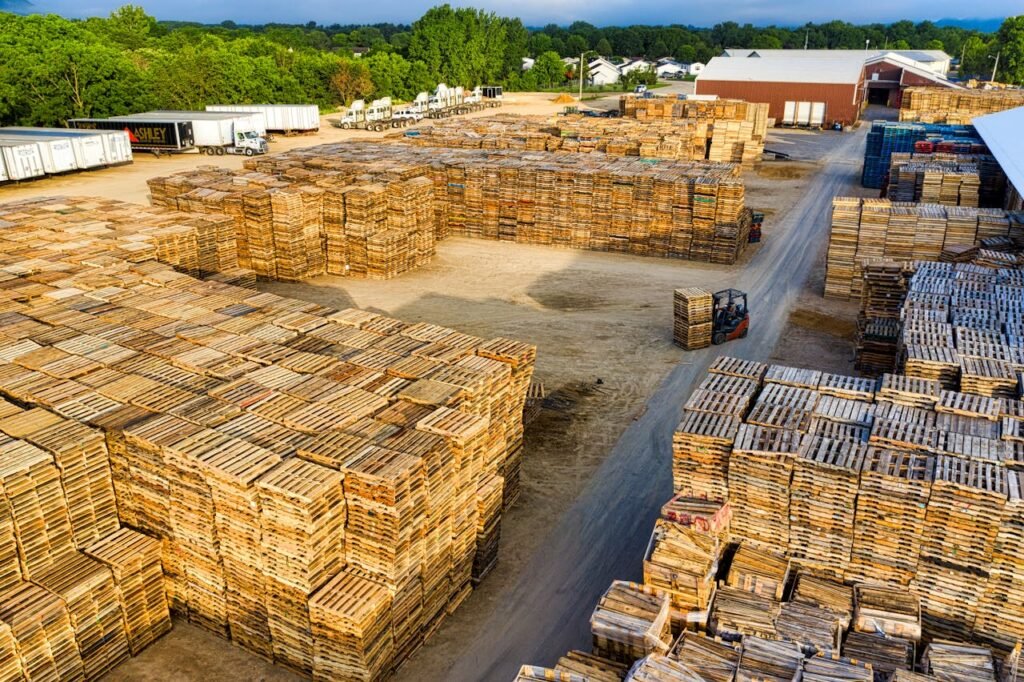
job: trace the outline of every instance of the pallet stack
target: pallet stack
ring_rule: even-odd
[[[655,525],[644,561],[644,583],[665,592],[669,597],[673,616],[707,608],[713,591],[715,570],[719,553],[719,542],[716,536],[695,527],[689,527],[660,518]]]
[[[862,199],[836,198],[833,202],[833,213],[826,272],[826,296],[857,300],[861,298],[861,274],[866,266],[882,258],[897,261],[938,261],[944,248],[971,245],[989,237],[1007,237],[1010,233],[1010,214],[1000,209],[978,209],[961,206],[949,207],[936,204],[910,204],[882,199]]]
[[[916,585],[929,587],[923,591],[923,616],[927,629],[938,636],[965,638],[970,636],[992,563],[993,546],[1000,527],[1000,516],[1007,494],[1006,472],[998,462],[970,460],[942,454],[936,458],[934,482],[929,500]]]
[[[295,170],[303,170],[302,182],[351,184],[349,177],[371,178],[381,183],[394,176],[383,167],[388,164],[410,169],[410,177],[430,177],[434,184],[435,232],[437,239],[447,234],[576,248],[727,263],[734,263],[746,245],[752,214],[744,205],[738,165],[703,162],[665,161],[653,166],[638,159],[613,158],[602,154],[565,154],[538,152],[526,158],[507,150],[422,148],[396,144],[355,143],[343,145],[326,145],[248,161],[248,168],[297,178]]]
[[[1009,606],[1021,602],[1024,583],[1024,562],[1020,561],[1024,554],[1024,491],[1021,470],[1006,471],[1008,499],[999,519],[999,528],[993,546],[993,555],[987,583],[979,605],[975,625],[976,632],[985,639],[1004,649],[1012,648],[1017,641],[1024,637],[1024,617]]]
[[[667,653],[671,643],[671,624],[668,595],[649,587],[622,581],[614,581],[601,598],[591,617],[591,627],[594,653],[604,658],[629,664],[653,653]]]
[[[713,304],[711,292],[697,288],[687,288],[674,290],[674,316],[673,339],[676,344],[687,350],[694,350],[711,346],[712,318],[712,312]]]
[[[729,462],[728,479],[730,504],[734,507],[734,531],[752,543],[771,550],[785,551],[789,544],[790,486],[794,462],[801,443],[801,434],[795,430],[748,424],[739,425],[733,450]]]
[[[903,91],[900,113],[900,121],[918,121],[926,123],[970,124],[974,117],[1010,109],[1024,105],[1024,94],[1017,90],[955,90],[938,87],[910,87]]]
[[[846,571],[853,547],[854,512],[866,450],[864,444],[810,435],[802,444],[794,464],[790,509],[789,553],[800,567],[815,573],[841,578]],[[841,401],[845,399],[826,397],[822,401]]]
[[[70,223],[76,249],[60,249],[68,236],[38,228],[40,213],[53,210],[66,221],[65,204],[34,202],[3,210],[2,266],[10,272],[4,295],[19,305],[4,315],[6,345],[0,357],[0,394],[28,407],[0,401],[0,495],[0,590],[15,589],[28,578],[63,596],[80,666],[96,676],[159,636],[169,625],[166,608],[249,649],[306,674],[317,673],[317,648],[359,657],[363,669],[387,672],[411,653],[493,565],[506,498],[503,475],[519,466],[509,458],[522,456],[522,412],[536,349],[505,338],[487,341],[427,323],[411,324],[356,309],[340,311],[189,276],[152,260],[125,260],[120,238]],[[314,623],[309,600],[343,569],[380,587],[387,604],[371,623],[335,603],[361,604],[352,581],[332,585],[332,602]],[[352,639],[333,641],[348,617],[364,627]],[[119,529],[113,501],[123,518],[160,541]],[[380,627],[392,642],[384,654],[375,649]],[[9,624],[22,651],[33,650],[14,623]]]
[[[654,159],[698,161],[703,160],[733,162],[749,167],[761,159],[767,127],[766,104],[748,104],[738,115],[745,118],[736,121],[737,111],[720,110],[698,118],[661,117],[657,119],[630,117],[618,119],[597,118],[578,115],[563,116],[553,123],[549,117],[506,114],[460,122],[439,120],[418,129],[416,136],[394,135],[394,139],[411,145],[466,149],[515,150],[523,152],[596,153]]]

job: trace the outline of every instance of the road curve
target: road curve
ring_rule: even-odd
[[[640,580],[642,556],[659,507],[671,496],[671,438],[680,417],[682,404],[720,350],[713,348],[685,354],[687,364],[678,364],[648,401],[643,415],[629,426],[573,506],[556,522],[516,584],[500,598],[491,616],[445,677],[446,682],[504,681],[513,679],[521,664],[553,665],[560,656],[572,648],[590,649],[589,617],[600,596],[613,579]],[[751,337],[728,344],[727,353],[747,359],[764,360],[769,356],[786,322],[788,314],[811,269],[826,248],[831,198],[848,188],[858,172],[864,139],[864,130],[843,134],[843,139],[823,159],[823,165],[803,196],[779,221],[787,224],[783,240],[770,239],[739,276],[736,286],[749,292],[754,316]]]

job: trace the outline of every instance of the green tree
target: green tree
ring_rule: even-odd
[[[1006,18],[996,35],[995,47],[999,55],[999,67],[996,80],[1013,84],[1024,84],[1024,15]]]
[[[331,85],[341,102],[347,104],[356,99],[368,97],[373,91],[374,86],[371,74],[366,64],[356,60],[342,60],[331,79]]]
[[[613,49],[611,44],[606,37],[601,37],[595,46],[595,50],[600,56],[609,57],[613,55]]]
[[[535,76],[537,83],[546,87],[551,87],[561,84],[565,79],[566,68],[559,54],[553,51],[549,51],[539,55],[530,70]]]
[[[566,48],[569,53],[576,55],[578,55],[588,50],[589,46],[586,39],[582,36],[577,34],[573,34],[566,40]]]
[[[663,40],[659,39],[653,45],[648,52],[647,57],[655,59],[659,59],[663,57],[670,56],[670,50]]]
[[[147,14],[142,7],[128,4],[121,7],[112,12],[106,22],[106,30],[111,39],[118,44],[130,50],[137,50],[146,44],[150,34],[156,26],[156,20]]]
[[[907,50],[911,49],[910,43],[904,39],[899,39],[892,44],[892,49],[899,50]]]
[[[924,49],[931,50],[937,50],[944,51],[945,47],[943,41],[938,39],[930,39],[925,45]]]
[[[390,96],[405,99],[411,99],[416,93],[409,94],[409,90],[406,86],[409,77],[410,65],[402,56],[394,53],[378,52],[369,56],[362,62],[369,71],[373,85],[373,96]]]
[[[981,38],[977,36],[972,36],[965,41],[962,51],[963,58],[959,66],[959,75],[962,77],[976,77],[981,75],[991,68],[989,65],[988,55],[991,54],[989,44]]]

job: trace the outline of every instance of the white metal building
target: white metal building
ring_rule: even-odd
[[[1007,208],[1020,211],[1024,205],[1024,147],[1024,107],[1020,107],[996,113],[974,118],[972,123],[988,148],[1000,165],[1014,191],[1008,190]]]

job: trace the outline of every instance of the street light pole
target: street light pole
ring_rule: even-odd
[[[995,59],[994,64],[990,80],[992,83],[996,83],[996,76],[1000,58],[1001,54],[1000,50],[995,57],[989,54],[989,59]]]
[[[583,93],[584,67],[584,60],[585,52],[581,52],[580,60],[579,77],[579,102],[582,103]]]

